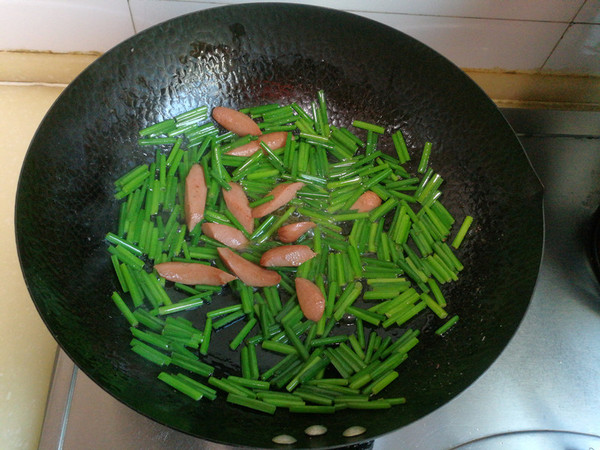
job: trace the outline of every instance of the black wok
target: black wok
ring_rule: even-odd
[[[518,141],[496,106],[463,72],[428,47],[389,27],[346,13],[309,6],[274,4],[250,4],[216,8],[174,19],[143,32],[117,46],[96,61],[66,88],[44,119],[31,144],[23,166],[17,194],[16,223],[18,249],[25,279],[38,311],[60,346],[89,377],[124,404],[163,424],[204,439],[235,445],[271,447],[273,435],[287,433],[297,437],[299,447],[329,447],[370,439],[409,424],[450,401],[485,372],[511,339],[528,305],[538,273],[543,239],[542,189]],[[326,92],[334,123],[346,126],[355,118],[403,130],[413,155],[418,155],[425,141],[433,142],[432,165],[445,178],[444,203],[460,222],[467,213],[475,217],[474,226],[458,255],[466,267],[457,283],[446,290],[451,314],[460,314],[460,324],[442,340],[430,332],[441,323],[425,314],[410,325],[422,329],[423,341],[402,366],[401,375],[387,396],[406,396],[408,404],[379,412],[343,411],[330,416],[294,415],[279,411],[272,417],[228,404],[223,400],[192,402],[155,380],[159,369],[129,352],[130,330],[109,299],[116,286],[103,237],[116,224],[118,205],[113,196],[113,180],[136,165],[150,160],[154,153],[138,146],[136,130],[199,105],[240,107],[275,102],[296,101],[306,107],[320,88]],[[238,356],[233,357],[224,344],[212,361],[219,370],[238,367]],[[304,427],[317,423],[327,426],[329,431],[317,439],[304,436]],[[365,425],[367,432],[351,441],[341,436],[346,426]],[[386,141],[384,149],[391,152],[391,143]]]

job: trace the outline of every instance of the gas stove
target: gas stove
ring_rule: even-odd
[[[600,285],[590,262],[592,220],[600,203],[600,112],[555,111],[503,109],[503,113],[514,129],[544,187],[545,236],[543,256],[539,276],[530,305],[518,330],[504,351],[488,370],[466,390],[446,405],[408,426],[378,438],[371,444],[375,450],[408,449],[546,449],[600,449]],[[124,406],[96,385],[69,360],[65,353],[58,351],[39,449],[225,449],[229,447],[198,439],[162,426]]]

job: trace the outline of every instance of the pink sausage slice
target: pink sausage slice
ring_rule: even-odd
[[[283,266],[290,267],[296,267],[316,256],[316,253],[313,252],[311,248],[305,245],[287,245],[283,246],[275,247],[263,253],[260,262],[261,265],[267,267],[279,267]]]
[[[357,210],[357,212],[368,212],[376,208],[381,205],[382,201],[380,197],[372,191],[365,191],[350,208],[352,210]]]
[[[275,286],[281,281],[281,277],[277,272],[265,269],[247,260],[225,247],[221,247],[217,249],[221,259],[232,272],[237,275],[239,279],[247,285],[255,287]]]
[[[204,284],[213,286],[224,285],[236,279],[236,277],[228,273],[217,268],[199,263],[171,262],[165,262],[154,266],[159,275],[170,281],[189,285]]]
[[[296,277],[295,282],[297,297],[300,307],[305,317],[308,319],[316,322],[320,320],[324,312],[325,306],[325,299],[323,294],[318,286],[312,282],[304,278]]]
[[[224,128],[240,136],[253,135],[258,136],[262,134],[261,130],[256,123],[248,116],[236,110],[230,108],[218,106],[213,109],[212,114],[214,120],[220,124]]]
[[[242,249],[246,247],[249,242],[248,240],[240,230],[231,226],[222,224],[205,222],[201,227],[203,233],[207,236],[235,249]]]
[[[186,178],[185,183],[184,205],[187,228],[191,232],[198,223],[201,222],[204,216],[207,194],[207,189],[203,167],[199,164],[194,164],[190,169]]]
[[[298,190],[305,186],[303,182],[294,182],[292,183],[284,183],[280,184],[267,194],[266,196],[273,195],[275,199],[256,207],[252,211],[253,218],[260,218],[276,210],[287,203],[295,197]]]
[[[254,228],[254,220],[252,216],[252,209],[250,208],[248,199],[242,187],[234,182],[230,182],[231,189],[228,191],[222,188],[223,197],[229,210],[233,215],[241,224],[247,232],[251,234]]]
[[[315,223],[310,221],[304,222],[298,222],[282,226],[278,230],[278,237],[280,241],[286,243],[290,243],[295,241],[301,236],[309,230],[317,226]]]
[[[262,135],[260,138],[249,143],[233,149],[225,153],[228,155],[247,157],[253,155],[260,147],[260,142],[264,142],[271,150],[275,150],[285,147],[288,132],[274,132]]]

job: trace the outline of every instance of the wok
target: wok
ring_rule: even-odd
[[[408,425],[451,400],[484,373],[510,341],[528,305],[538,273],[543,241],[542,188],[513,132],[493,102],[457,67],[423,44],[387,26],[350,14],[318,7],[283,4],[248,4],[215,8],[173,19],[136,35],[103,55],[65,89],[41,124],[32,141],[22,168],[17,194],[16,227],[18,250],[24,276],[33,300],[48,329],[72,360],[96,383],[124,404],[164,425],[217,443],[272,448],[272,437],[285,432],[297,438],[299,447],[332,447],[370,439]],[[414,160],[427,140],[433,143],[432,165],[445,179],[443,202],[459,223],[467,213],[476,220],[458,255],[466,267],[458,282],[446,288],[450,314],[459,314],[461,321],[443,340],[431,333],[440,323],[426,313],[409,325],[422,330],[422,341],[401,368],[401,374],[386,396],[405,396],[408,404],[379,412],[347,410],[327,416],[293,415],[279,409],[273,417],[229,404],[222,399],[194,402],[155,380],[159,369],[129,351],[129,327],[109,299],[117,285],[103,239],[107,231],[115,229],[118,213],[112,182],[128,170],[153,158],[153,151],[138,146],[136,130],[200,105],[240,107],[275,102],[309,105],[320,88],[326,92],[333,123],[346,127],[355,119],[386,125],[389,131],[402,130]],[[219,370],[238,369],[238,359],[225,346],[234,331],[226,331],[210,348],[217,352],[210,361]],[[307,438],[302,430],[317,422],[330,430],[321,437]],[[342,431],[352,424],[366,427],[366,433],[353,439],[342,438]],[[383,141],[382,149],[392,153],[391,142]],[[193,321],[202,317],[198,311],[189,313]]]

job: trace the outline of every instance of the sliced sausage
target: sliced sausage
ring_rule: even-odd
[[[263,135],[247,144],[237,147],[226,152],[227,155],[247,157],[253,155],[260,147],[260,143],[263,142],[272,150],[276,150],[285,147],[288,132],[271,132]]]
[[[198,223],[203,220],[207,194],[207,189],[203,167],[199,164],[193,164],[189,171],[185,181],[184,206],[187,228],[191,232]]]
[[[378,195],[372,191],[367,191],[362,194],[350,208],[352,210],[357,210],[357,212],[368,212],[376,208],[381,205],[382,201]]]
[[[246,247],[249,242],[242,232],[236,228],[225,224],[213,223],[206,222],[202,224],[202,232],[207,236],[235,249],[242,249]]]
[[[257,136],[261,135],[262,133],[259,127],[253,119],[247,115],[240,112],[234,109],[218,106],[213,109],[212,113],[213,119],[224,128],[240,136],[252,135]]]
[[[223,197],[229,210],[245,229],[248,233],[252,234],[254,227],[254,220],[252,216],[252,210],[249,205],[249,201],[242,187],[238,184],[233,182],[229,182],[230,190],[222,189]]]
[[[295,197],[298,190],[305,186],[303,182],[292,182],[290,183],[282,183],[277,186],[271,191],[266,196],[273,195],[274,199],[268,202],[255,207],[252,211],[253,218],[260,218],[272,212],[285,205]]]
[[[296,267],[316,256],[316,253],[313,252],[311,248],[305,245],[287,245],[283,246],[275,247],[266,251],[262,256],[260,262],[261,265],[267,267],[278,267],[282,266],[291,267]]]
[[[301,236],[309,230],[317,226],[315,223],[310,221],[303,222],[298,222],[282,226],[278,230],[278,239],[282,242],[286,243],[290,243],[295,241]]]
[[[275,271],[265,269],[245,259],[228,248],[222,247],[217,249],[221,259],[228,268],[246,285],[255,287],[276,286],[281,280],[281,276]]]
[[[171,262],[164,262],[154,266],[159,275],[170,281],[189,285],[204,284],[214,286],[223,285],[236,279],[235,276],[217,268],[207,265],[199,263]]]
[[[324,312],[325,306],[325,298],[320,288],[315,284],[309,280],[300,277],[296,277],[295,282],[297,297],[300,307],[305,317],[308,319],[316,322],[320,320]]]

